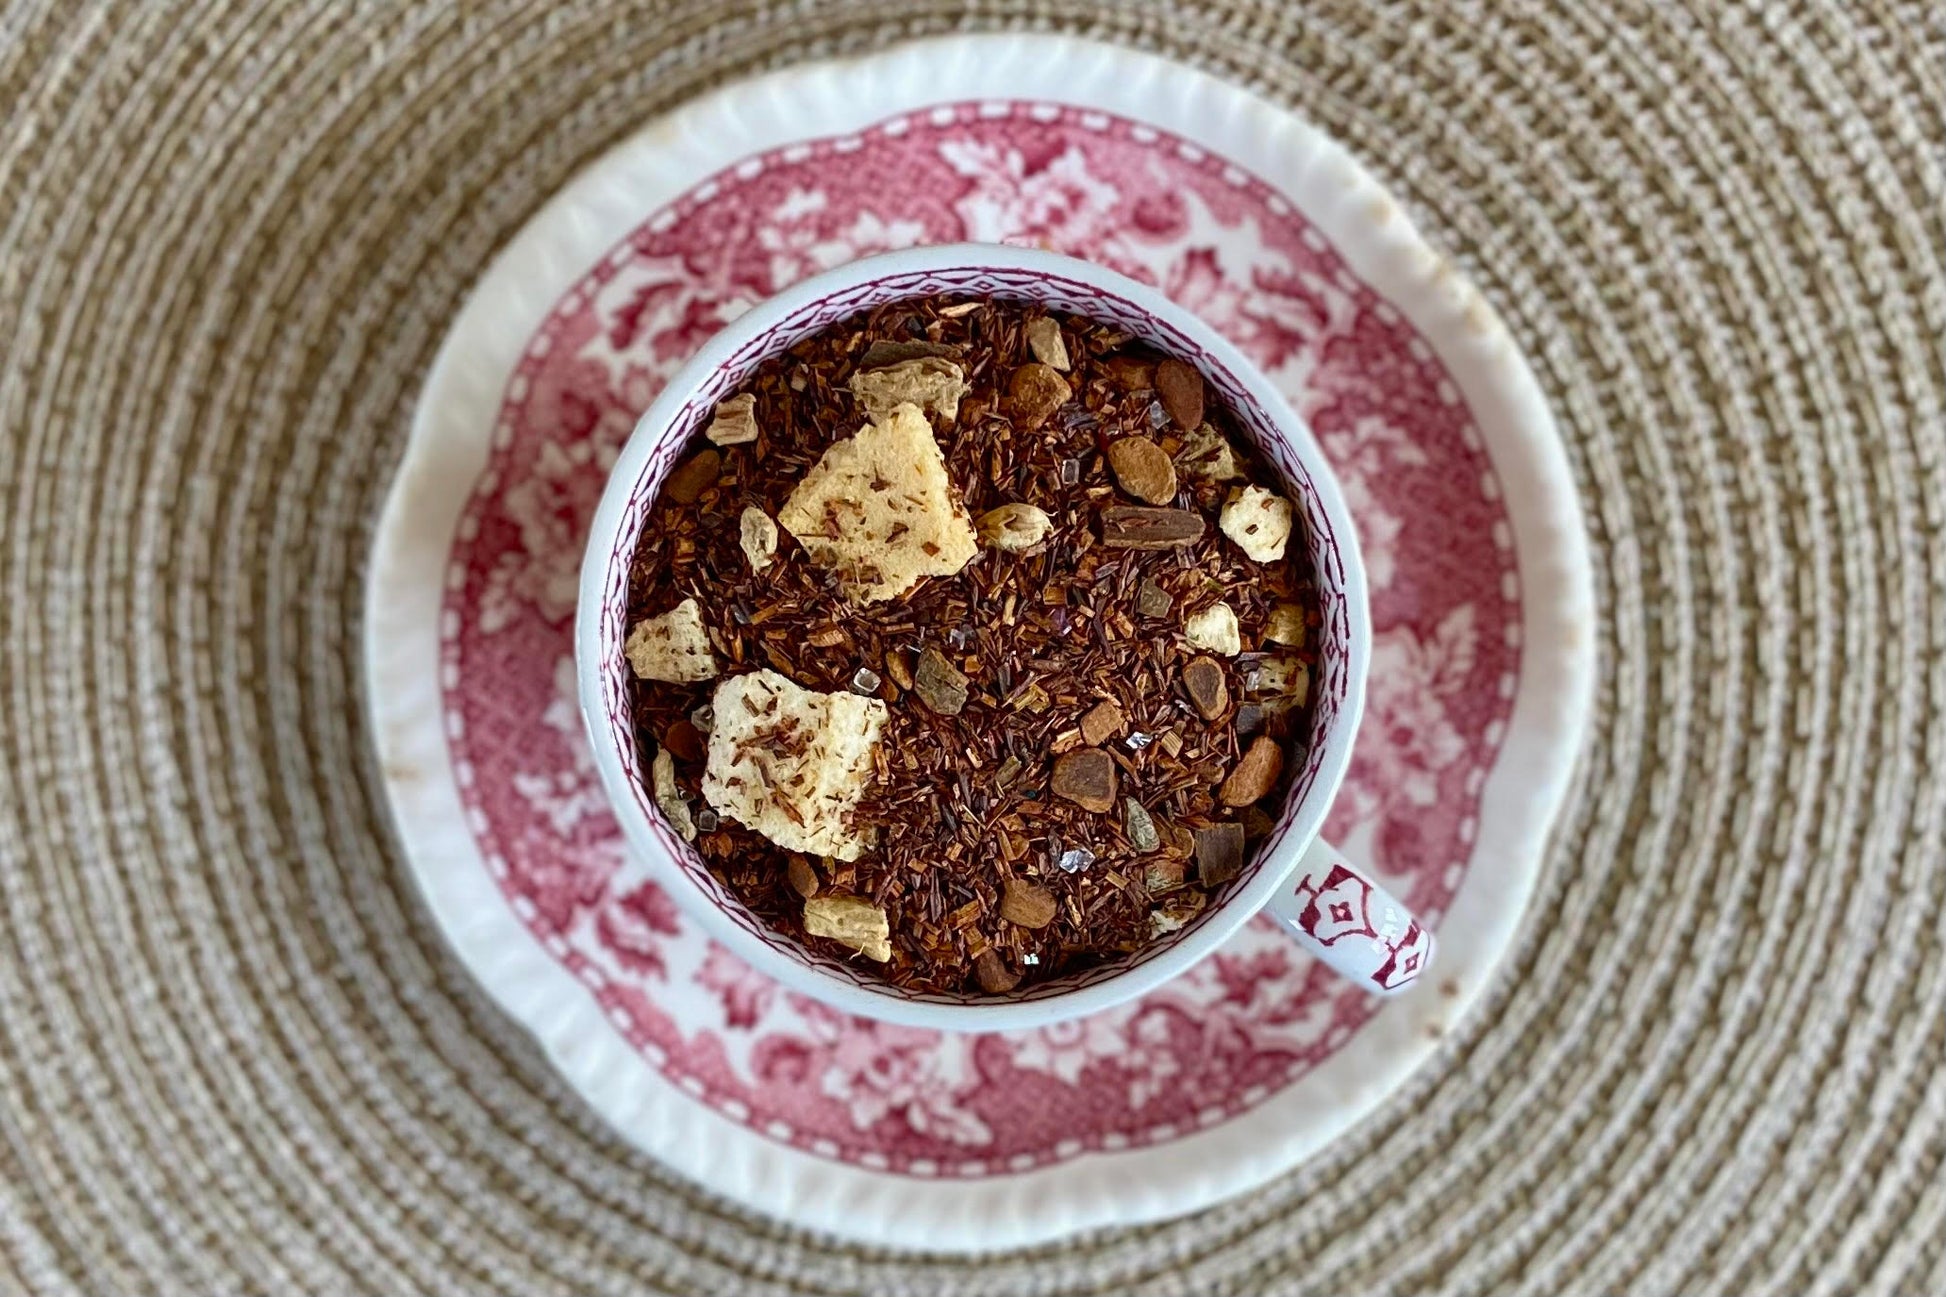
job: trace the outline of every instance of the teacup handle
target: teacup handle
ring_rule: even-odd
[[[1430,965],[1434,952],[1434,936],[1405,906],[1324,840],[1316,839],[1305,852],[1299,864],[1265,908],[1295,940],[1320,961],[1375,995],[1392,996],[1408,988]]]

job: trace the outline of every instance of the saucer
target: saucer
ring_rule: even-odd
[[[981,1251],[1193,1211],[1286,1172],[1388,1098],[1487,986],[1526,906],[1583,731],[1594,679],[1592,586],[1586,542],[1567,463],[1530,371],[1491,310],[1344,151],[1286,112],[1184,66],[1074,38],[1012,34],[932,40],[861,59],[808,65],[724,89],[647,128],[584,171],[518,234],[481,279],[434,363],[375,542],[367,598],[366,669],[384,775],[404,853],[439,925],[486,991],[538,1038],[562,1076],[624,1136],[707,1189],[796,1223],[883,1245]],[[1135,1003],[1045,1030],[962,1037],[853,1019],[781,989],[713,945],[627,853],[600,791],[576,708],[571,633],[583,535],[618,447],[669,375],[723,323],[805,275],[878,250],[957,240],[1027,242],[1091,259],[1162,288],[1234,340],[1306,416],[1346,489],[1369,570],[1374,643],[1365,725],[1326,833],[1439,931],[1441,962],[1413,994],[1382,1002],[1333,977],[1260,919],[1187,974]]]

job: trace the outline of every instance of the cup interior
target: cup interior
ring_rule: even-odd
[[[635,848],[667,864],[698,897],[711,932],[758,967],[840,1007],[892,1020],[982,1029],[1090,1011],[1158,984],[1215,947],[1267,900],[1319,827],[1346,764],[1363,692],[1364,590],[1354,540],[1336,487],[1304,426],[1264,379],[1213,332],[1145,287],[1089,264],[1026,249],[964,247],[955,259],[946,248],[887,254],[800,284],[730,325],[677,376],[638,425],[605,491],[584,571],[578,644],[584,709],[610,798]],[[1270,832],[1224,898],[1180,929],[1123,958],[999,997],[894,988],[841,959],[813,950],[767,927],[712,875],[695,849],[670,830],[653,804],[631,717],[629,674],[622,650],[630,557],[662,482],[688,442],[754,366],[812,334],[879,304],[942,293],[1028,302],[1101,320],[1197,366],[1290,490],[1316,577],[1322,619],[1310,746]]]

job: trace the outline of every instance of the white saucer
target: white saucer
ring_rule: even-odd
[[[888,1245],[977,1251],[1191,1211],[1284,1173],[1386,1099],[1488,983],[1526,904],[1584,726],[1594,682],[1592,580],[1568,464],[1529,370],[1492,312],[1342,150],[1287,113],[1189,68],[1076,39],[1024,34],[935,40],[855,61],[815,64],[727,88],[646,129],[582,173],[521,232],[483,277],[435,363],[374,547],[366,629],[368,684],[398,831],[430,908],[470,969],[620,1133],[707,1188],[798,1223]],[[1331,979],[1260,924],[1147,1000],[1060,1029],[970,1038],[873,1025],[784,994],[710,944],[628,858],[599,793],[573,705],[571,618],[582,535],[615,448],[666,377],[718,324],[796,277],[874,249],[959,238],[1038,241],[1160,283],[1236,339],[1306,413],[1348,489],[1372,576],[1375,651],[1366,725],[1329,832],[1438,929],[1442,961],[1425,988],[1385,1005]]]

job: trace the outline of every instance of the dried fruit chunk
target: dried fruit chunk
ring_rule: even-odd
[[[832,445],[792,491],[777,520],[799,540],[817,565],[837,570],[848,598],[863,603],[882,601],[904,593],[925,577],[956,575],[979,551],[971,521],[950,479],[929,422],[914,404],[899,405],[886,419]]]
[[[969,678],[958,670],[936,648],[928,647],[920,655],[912,675],[912,690],[928,708],[941,715],[959,715],[969,696]]]
[[[765,569],[775,557],[780,539],[777,524],[761,508],[750,506],[744,509],[739,520],[740,545],[753,571],[759,572]]]
[[[1225,674],[1220,664],[1206,655],[1199,655],[1185,664],[1182,673],[1183,684],[1192,704],[1205,720],[1214,720],[1223,714],[1229,704],[1229,694]]]
[[[1062,755],[1055,763],[1051,784],[1053,794],[1065,798],[1090,811],[1105,812],[1114,806],[1117,795],[1117,776],[1115,762],[1106,752],[1092,748],[1084,748]]]
[[[692,504],[714,484],[720,474],[722,459],[720,452],[714,449],[704,449],[675,468],[664,482],[662,489],[664,495],[679,503]]]
[[[1067,371],[1070,367],[1070,358],[1064,342],[1059,324],[1052,317],[1038,316],[1028,322],[1025,332],[1029,349],[1037,360],[1059,371]]]
[[[1255,738],[1242,758],[1220,787],[1218,797],[1223,804],[1233,807],[1247,806],[1268,795],[1274,787],[1283,765],[1283,753],[1275,741],[1265,734]]]
[[[676,782],[673,756],[664,748],[657,752],[652,763],[652,790],[654,801],[672,829],[686,841],[694,841],[697,834],[695,822]]]
[[[1194,848],[1199,880],[1204,887],[1212,887],[1228,882],[1240,872],[1244,860],[1245,836],[1242,824],[1226,822],[1196,830],[1194,836]]]
[[[1288,499],[1260,487],[1248,486],[1232,493],[1221,512],[1219,523],[1221,530],[1252,559],[1259,562],[1274,562],[1282,559],[1292,530],[1293,508]]]
[[[1201,516],[1189,510],[1132,506],[1109,506],[1101,510],[1102,540],[1109,547],[1151,550],[1167,549],[1195,543],[1204,533],[1204,522]]]
[[[1242,464],[1233,447],[1208,424],[1202,424],[1189,434],[1175,461],[1178,468],[1187,476],[1220,482],[1236,480],[1246,476]]]
[[[1126,833],[1134,850],[1140,854],[1156,850],[1160,844],[1160,837],[1152,817],[1139,801],[1132,797],[1124,797],[1124,823]]]
[[[888,962],[891,956],[889,919],[882,909],[856,896],[811,897],[804,902],[803,921],[808,935],[835,940],[878,962]]]
[[[1294,603],[1279,603],[1271,611],[1268,617],[1264,638],[1268,641],[1294,647],[1302,647],[1306,637],[1306,624],[1303,609]]]
[[[1188,618],[1184,624],[1184,637],[1192,646],[1227,656],[1234,656],[1242,651],[1240,629],[1235,612],[1227,603],[1218,603]]]
[[[1153,505],[1166,505],[1176,496],[1177,480],[1173,463],[1159,445],[1145,437],[1130,436],[1119,439],[1110,445],[1107,453],[1110,467],[1122,489],[1132,496]]]
[[[1058,908],[1055,896],[1048,889],[1017,879],[1008,879],[1004,886],[999,907],[1001,917],[1022,927],[1036,929],[1044,927],[1054,919]]]
[[[937,356],[920,356],[878,368],[858,370],[849,378],[848,386],[874,423],[885,422],[900,405],[909,403],[923,410],[931,410],[949,423],[956,419],[960,400],[967,390],[964,373],[957,363]]]
[[[702,789],[709,805],[787,849],[855,861],[870,844],[871,837],[851,824],[852,813],[872,773],[873,753],[889,714],[885,703],[848,693],[822,693],[802,688],[773,670],[764,670],[725,679],[716,686],[713,699],[714,716]]]
[[[1167,591],[1152,579],[1144,577],[1139,585],[1137,592],[1137,611],[1144,616],[1158,618],[1165,617],[1173,611],[1174,601]]]
[[[1072,394],[1068,383],[1052,366],[1040,362],[1029,362],[1014,370],[1008,384],[1008,411],[1016,426],[1026,431],[1036,430],[1058,409],[1069,400]]]
[[[715,678],[718,669],[697,601],[689,597],[666,613],[639,621],[630,631],[623,650],[637,678],[674,683],[691,683]]]
[[[1104,700],[1084,715],[1080,723],[1081,734],[1086,743],[1098,746],[1121,731],[1126,720],[1121,708],[1113,700]]]
[[[720,447],[754,442],[760,434],[754,412],[756,397],[751,393],[743,393],[716,405],[713,420],[705,432],[706,439]]]
[[[1178,428],[1186,432],[1196,428],[1203,422],[1205,399],[1203,378],[1196,369],[1180,359],[1170,357],[1159,362],[1155,371],[1155,389],[1167,413]]]
[[[976,524],[980,541],[993,548],[1008,552],[1027,552],[1043,542],[1054,528],[1048,513],[1033,505],[1015,502],[1001,505],[981,515]]]
[[[1022,975],[1019,971],[1009,969],[997,951],[990,948],[981,953],[975,961],[975,972],[978,981],[983,990],[993,994],[1004,994],[1014,989],[1020,983]]]

